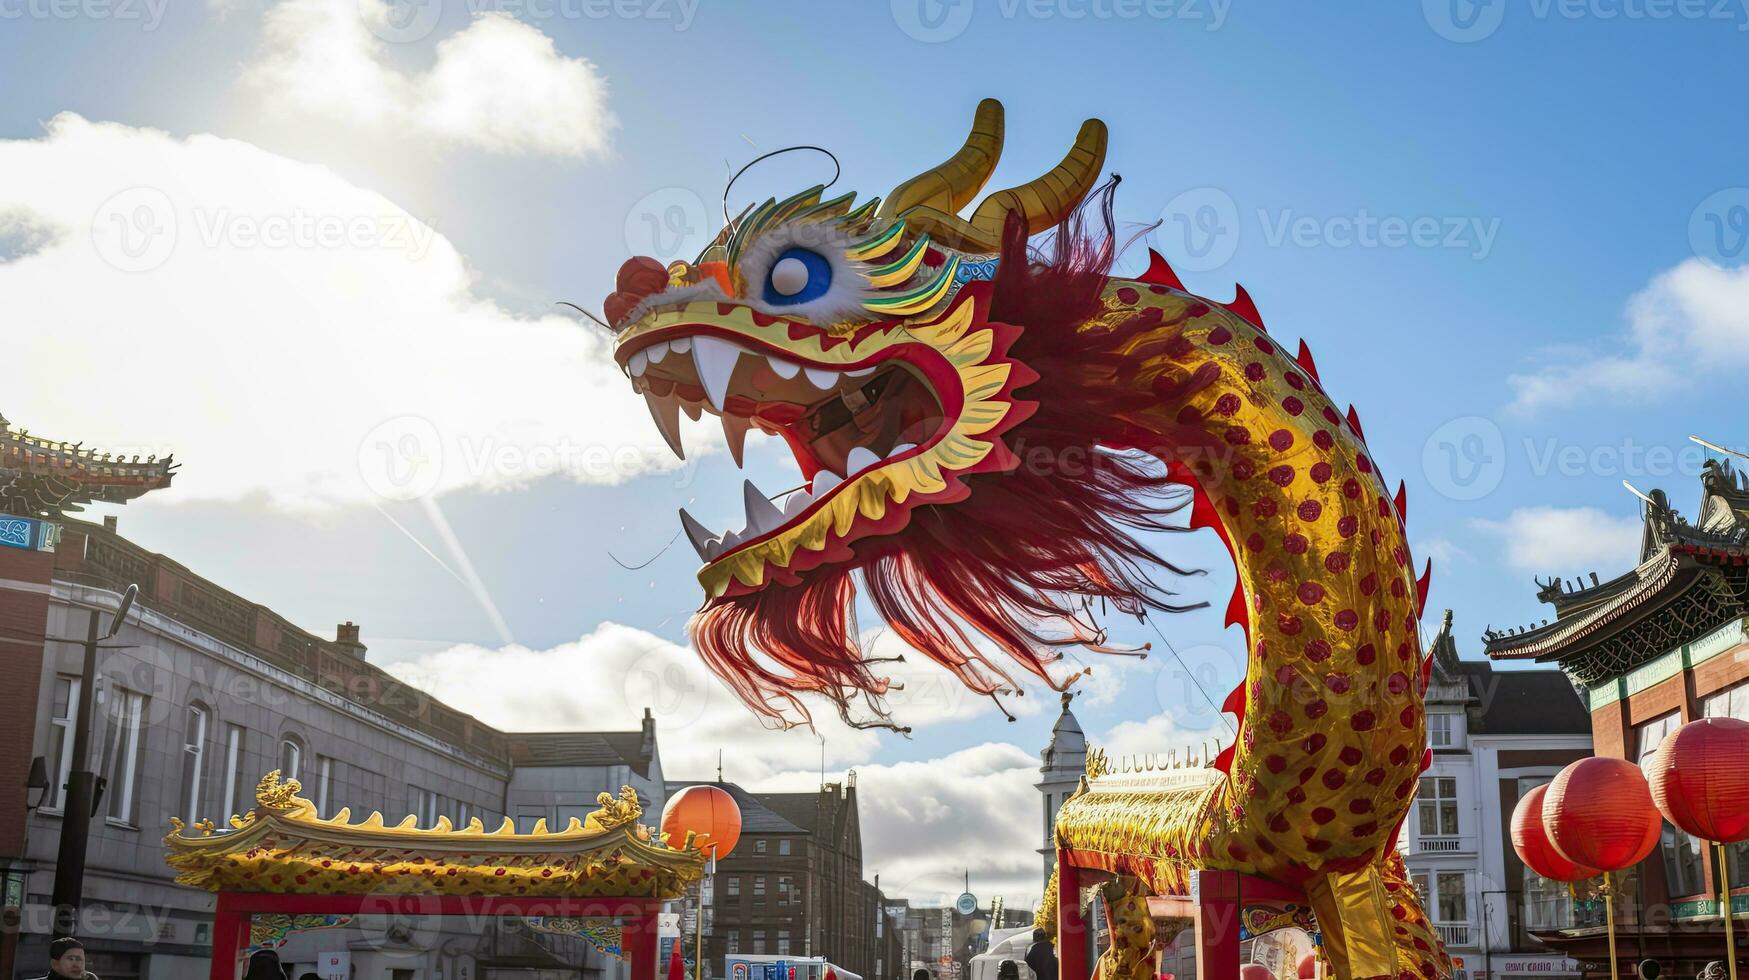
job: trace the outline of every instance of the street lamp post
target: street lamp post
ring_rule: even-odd
[[[91,609],[86,638],[82,641],[56,637],[47,638],[60,642],[80,642],[84,648],[80,687],[70,760],[72,768],[67,782],[52,898],[54,908],[53,937],[58,938],[75,934],[81,902],[90,823],[95,805],[97,776],[89,767],[89,745],[98,650],[101,644],[118,633],[138,593],[138,585],[130,585],[124,593],[108,631],[100,637],[98,631],[99,610]]]

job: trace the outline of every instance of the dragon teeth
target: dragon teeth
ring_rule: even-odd
[[[680,400],[674,396],[658,396],[646,390],[645,398],[653,420],[667,444],[677,457],[684,460],[684,447],[681,439],[679,417]]]
[[[737,467],[743,466],[743,459],[745,439],[751,424],[751,418],[725,413],[720,416],[726,442]]]
[[[765,359],[771,370],[780,378],[786,380],[793,379],[801,370],[801,365],[778,357],[767,355]]]
[[[628,371],[633,378],[638,378],[643,375],[647,367],[649,359],[645,351],[640,350],[629,357],[628,362]]]
[[[915,449],[917,445],[910,443],[903,443],[892,448],[887,454],[887,458],[892,459],[900,456]]]
[[[828,469],[820,469],[815,475],[810,486],[809,491],[813,499],[818,499],[842,482],[844,478]]]
[[[847,455],[846,462],[847,473],[854,474],[881,462],[881,457],[877,456],[870,450],[860,445],[851,449]]]
[[[715,555],[720,538],[691,516],[684,508],[679,508],[679,517],[690,542],[702,560],[708,561]]]
[[[750,537],[775,529],[783,523],[784,517],[783,512],[761,491],[749,480],[744,482],[743,492],[746,521],[745,536]]]
[[[811,384],[818,389],[827,390],[836,386],[839,378],[839,372],[831,370],[808,367],[803,369],[803,372]]]
[[[642,351],[647,358],[648,363],[659,363],[664,359],[671,349],[671,343],[663,341],[651,345]]]
[[[718,413],[722,412],[731,377],[744,349],[732,342],[709,336],[698,336],[693,339],[691,351],[697,376],[711,405]]]

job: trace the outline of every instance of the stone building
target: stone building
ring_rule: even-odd
[[[205,975],[213,897],[175,884],[160,843],[171,819],[217,821],[251,806],[256,782],[270,769],[299,780],[324,817],[349,806],[356,817],[380,810],[391,822],[410,814],[427,827],[439,817],[497,825],[509,814],[524,830],[543,817],[554,827],[593,808],[596,792],[632,785],[649,813],[659,813],[666,793],[652,719],[633,732],[507,734],[443,704],[368,662],[358,626],[343,622],[332,640],[310,634],[276,614],[121,538],[112,521],[99,525],[61,519],[30,548],[0,548],[0,630],[10,670],[0,758],[21,762],[19,778],[0,785],[0,856],[13,956],[0,978],[40,974],[51,922],[51,895],[82,671],[81,646],[57,638],[83,638],[94,611],[106,623],[127,584],[139,584],[141,597],[98,664],[90,764],[104,781],[89,839],[80,932],[89,942],[93,972],[109,980]],[[282,953],[307,968],[318,950],[348,950],[361,976],[461,977],[620,976],[624,965],[574,937],[532,940],[500,925],[485,935],[460,934],[447,925],[361,922],[356,927],[291,939]],[[41,784],[28,788],[24,770],[40,758]]]
[[[1557,663],[1582,691],[1597,755],[1645,762],[1668,734],[1695,718],[1726,716],[1749,720],[1749,481],[1727,464],[1709,460],[1702,471],[1699,504],[1693,521],[1683,516],[1660,489],[1649,494],[1643,507],[1639,552],[1621,556],[1628,569],[1613,577],[1564,580],[1559,574],[1540,584],[1539,599],[1553,607],[1554,619],[1529,627],[1486,633],[1485,648],[1489,658]],[[1692,976],[1724,951],[1718,897],[1719,861],[1715,850],[1667,825],[1661,845],[1648,859],[1621,877],[1625,901],[1617,902],[1619,946],[1635,959],[1657,959],[1667,976]],[[1588,976],[1606,973],[1603,929],[1581,924],[1538,935],[1582,963]],[[1749,843],[1728,851],[1734,910],[1749,913]],[[1749,951],[1739,945],[1739,959],[1749,959]]]

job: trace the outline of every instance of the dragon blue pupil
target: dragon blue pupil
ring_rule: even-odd
[[[803,248],[790,248],[778,255],[766,277],[762,298],[766,303],[777,306],[799,304],[815,299],[825,294],[831,285],[832,270],[829,262],[819,253]]]

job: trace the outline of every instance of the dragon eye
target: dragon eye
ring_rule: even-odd
[[[807,302],[826,293],[832,282],[832,269],[827,259],[814,251],[803,248],[789,248],[780,254],[768,273],[763,292],[764,301],[773,305],[787,305]]]

